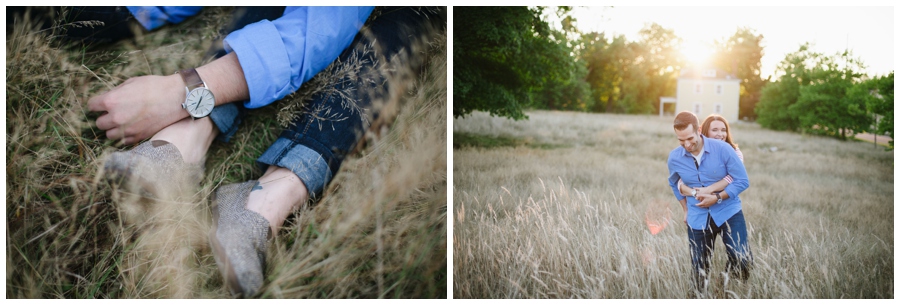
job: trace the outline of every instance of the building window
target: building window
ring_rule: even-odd
[[[716,105],[715,103],[715,113],[720,114],[722,113],[722,105],[721,103],[717,103]]]
[[[716,85],[716,94],[720,95],[724,92],[723,91],[722,85]]]
[[[699,115],[701,111],[701,104],[699,103],[695,103],[694,106],[694,113],[697,115]]]
[[[695,87],[695,93],[697,94],[701,94],[702,90],[702,84],[696,84]]]
[[[705,70],[703,76],[708,77],[716,77],[716,70],[714,69],[707,69],[709,70]]]

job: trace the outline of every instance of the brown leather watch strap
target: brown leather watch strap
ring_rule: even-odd
[[[202,80],[197,72],[194,67],[193,68],[185,69],[178,72],[181,76],[186,86],[189,90],[199,86],[204,85]]]

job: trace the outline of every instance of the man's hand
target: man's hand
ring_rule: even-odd
[[[713,194],[698,194],[696,198],[701,202],[696,205],[697,206],[703,208],[707,208],[717,203],[718,198]]]
[[[709,194],[714,196],[713,191],[714,190],[710,187],[699,187],[698,190],[698,194]]]
[[[179,75],[174,74],[167,76],[143,76],[131,78],[109,91],[91,98],[88,102],[88,110],[95,112],[101,112],[101,116],[95,121],[98,129],[105,130],[108,139],[121,139],[126,144],[136,143],[153,135],[163,128],[188,116],[181,106],[185,98],[184,83]]]

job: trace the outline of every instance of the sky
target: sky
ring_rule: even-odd
[[[685,44],[692,53],[702,53],[703,45],[711,45],[716,39],[723,40],[734,34],[739,27],[748,27],[763,35],[764,54],[761,62],[763,79],[773,74],[778,63],[789,53],[797,51],[802,43],[810,42],[813,50],[830,56],[849,48],[854,56],[861,59],[867,68],[864,72],[871,76],[886,74],[894,70],[894,7],[800,7],[778,6],[742,7],[685,6],[677,7],[649,6],[618,6],[614,7],[575,7],[571,15],[577,19],[577,28],[583,32],[599,32],[624,34],[629,41],[639,40],[638,31],[646,25],[654,22],[668,29],[674,30],[675,34],[685,40]]]

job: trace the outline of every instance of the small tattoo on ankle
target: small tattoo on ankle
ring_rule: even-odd
[[[250,190],[253,191],[262,190],[263,188],[260,183],[261,182],[257,181],[256,182],[252,189]]]

